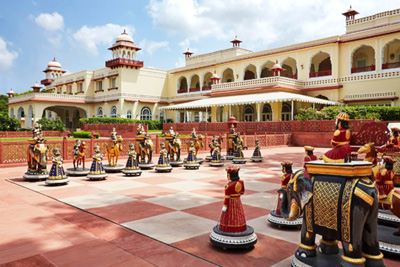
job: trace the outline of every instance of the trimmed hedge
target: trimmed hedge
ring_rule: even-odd
[[[400,107],[396,106],[392,107],[393,106],[328,106],[330,107],[325,107],[320,111],[311,108],[305,109],[300,109],[299,113],[293,117],[296,120],[335,120],[338,113],[345,112],[349,115],[350,119],[374,119],[386,121],[400,121]]]
[[[136,120],[124,118],[111,118],[107,117],[103,118],[91,117],[93,118],[81,118],[80,121],[81,125],[86,124],[139,124],[137,123],[147,124],[149,128],[149,130],[162,130],[162,128],[163,122],[158,120]]]
[[[92,133],[91,132],[81,131],[79,132],[73,132],[73,137],[76,138],[86,138],[90,139],[92,135]]]

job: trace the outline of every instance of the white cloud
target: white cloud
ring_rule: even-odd
[[[150,0],[147,10],[153,21],[155,27],[165,30],[168,34],[181,36],[183,40],[181,46],[195,42],[202,39],[230,41],[237,35],[244,43],[243,47],[260,50],[343,34],[345,30],[345,19],[341,14],[349,8],[349,0],[343,0],[318,1],[312,0],[282,0],[278,1],[262,0],[226,0],[222,1],[208,0]],[[381,2],[358,0],[352,0],[353,8],[361,13],[358,17],[365,16],[392,9],[398,8],[398,0],[386,0],[384,7]]]
[[[63,16],[56,12],[51,13],[53,14],[46,13],[42,13],[37,17],[35,19],[36,24],[43,28],[47,31],[54,31],[63,30],[64,26],[64,20]]]
[[[6,70],[10,69],[13,65],[15,60],[18,56],[18,52],[8,50],[7,48],[7,44],[0,36],[0,72],[6,71]]]
[[[125,30],[131,36],[135,31],[134,27],[130,25],[122,26],[114,24],[108,24],[101,26],[89,27],[85,25],[72,35],[75,42],[89,53],[95,56],[99,55],[98,48],[99,45],[107,45],[111,46],[111,44],[115,42],[115,38]]]
[[[154,41],[147,41],[145,38],[142,42],[141,40],[139,47],[141,47],[143,50],[144,51],[151,55],[155,53],[158,50],[164,48],[169,49],[169,42],[167,41],[162,41],[158,42]]]

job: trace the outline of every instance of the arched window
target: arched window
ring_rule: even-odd
[[[141,111],[140,118],[140,120],[152,120],[152,116],[150,108],[146,107],[143,107]]]
[[[127,117],[128,119],[132,119],[132,112],[133,111],[129,110],[127,112]]]
[[[102,107],[99,107],[97,111],[97,117],[103,117],[103,111]]]
[[[17,119],[20,120],[25,117],[24,112],[24,110],[21,106],[18,110],[17,115]]]
[[[268,104],[264,104],[262,112],[262,120],[265,121],[272,121],[272,110],[270,104],[266,103]]]
[[[199,112],[194,112],[194,122],[199,122],[200,120]]]
[[[14,110],[12,107],[10,110],[10,118],[14,118]]]
[[[52,119],[52,112],[50,110],[48,113],[48,119]]]
[[[164,112],[160,112],[160,121],[163,122],[165,121],[165,113]]]
[[[246,121],[250,121],[250,122],[254,120],[254,108],[252,107],[253,106],[247,105],[244,110],[244,120]]]
[[[117,116],[117,110],[116,106],[114,106],[111,108],[110,117],[112,118],[116,118]]]
[[[282,106],[282,116],[281,114],[282,119],[280,120],[285,121],[289,121],[291,116],[291,106],[287,103],[283,103]]]

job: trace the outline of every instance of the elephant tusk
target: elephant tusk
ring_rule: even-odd
[[[299,218],[301,213],[301,211],[300,207],[297,202],[293,198],[291,205],[290,213],[289,214],[289,218],[286,220],[293,221]]]

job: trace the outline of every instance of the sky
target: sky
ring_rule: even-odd
[[[241,47],[254,51],[258,51],[344,34],[345,30],[345,19],[341,14],[351,6],[360,13],[356,19],[377,13],[400,8],[400,2],[396,0],[263,0],[115,0],[112,1],[95,0],[0,0],[0,94],[6,94],[11,88],[18,93],[27,91],[36,82],[45,78],[43,71],[54,57],[69,74],[84,70],[96,70],[104,67],[106,61],[111,59],[112,55],[108,48],[115,42],[115,38],[125,29],[133,37],[135,44],[142,49],[138,55],[138,60],[144,61],[144,66],[167,70],[184,66],[184,51],[189,47],[196,55],[229,48],[233,45],[229,42],[236,36],[243,41]]]

